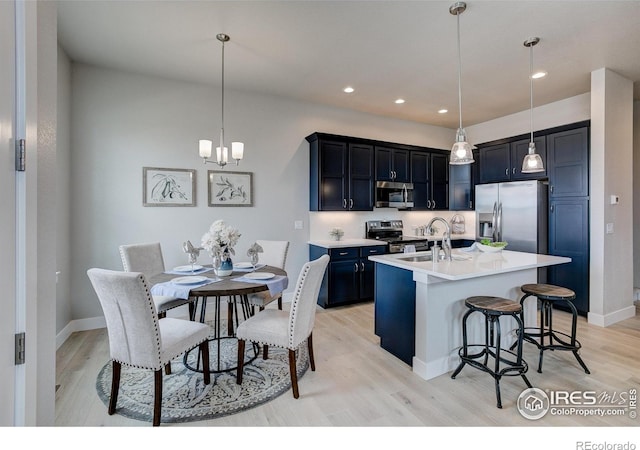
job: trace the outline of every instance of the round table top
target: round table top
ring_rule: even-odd
[[[190,295],[196,297],[219,296],[240,295],[244,295],[268,290],[267,284],[261,283],[250,283],[242,281],[232,281],[236,278],[240,278],[249,272],[234,271],[231,276],[221,277],[222,281],[208,284],[203,286],[195,287],[190,291]],[[150,277],[149,281],[150,285],[169,281],[182,275],[162,273]],[[264,266],[254,272],[269,272],[278,275],[287,276],[287,272],[282,269],[271,266]],[[200,273],[199,275],[210,277],[215,277],[214,271]],[[204,267],[211,267],[211,265],[207,265]]]

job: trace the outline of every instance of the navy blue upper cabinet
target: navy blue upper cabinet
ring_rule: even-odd
[[[315,133],[306,138],[310,144],[310,211],[372,211],[374,204],[374,156],[373,145],[357,142],[351,142],[347,139],[342,139],[338,136],[325,136]]]
[[[576,128],[547,135],[547,149],[549,165],[548,171],[549,175],[549,191],[551,197],[580,197],[589,195],[589,127]]]
[[[449,210],[472,210],[473,208],[472,182],[473,176],[473,164],[466,164],[462,165],[450,165],[449,188]]]
[[[449,171],[447,154],[443,152],[430,151],[411,151],[410,158],[410,169],[411,175],[410,180],[413,185],[414,191],[414,205],[413,210],[445,210],[449,208]]]
[[[409,151],[404,149],[395,148],[388,146],[380,146],[376,145],[375,150],[375,165],[376,181],[387,181],[410,182],[409,159]]]
[[[510,181],[547,178],[547,171],[532,173],[522,173],[522,163],[526,154],[528,153],[529,138],[483,146],[479,146],[480,183],[488,183]],[[541,157],[546,169],[546,143],[544,135],[533,138],[536,145],[536,151]]]

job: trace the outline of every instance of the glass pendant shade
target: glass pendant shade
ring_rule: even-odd
[[[449,164],[454,165],[470,164],[474,162],[472,147],[466,140],[466,135],[463,129],[458,129],[456,136],[456,141],[452,148],[450,157]]]
[[[210,140],[199,140],[199,156],[202,158],[209,158],[211,157],[212,149],[212,141]]]
[[[531,173],[542,172],[545,170],[544,167],[543,162],[539,154],[536,153],[535,143],[531,142],[529,144],[528,153],[525,157],[523,161],[521,172],[524,173]]]

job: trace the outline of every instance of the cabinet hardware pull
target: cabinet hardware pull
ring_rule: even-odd
[[[369,253],[377,253],[377,250],[370,250]]]
[[[356,274],[358,271],[358,263],[357,262],[355,263],[354,264]]]
[[[554,213],[554,205],[551,205],[550,209],[552,213],[553,211]]]
[[[512,173],[515,174],[516,173],[516,169],[515,166],[512,170]]]
[[[348,254],[348,252],[340,252],[339,254],[340,256],[344,256]]]
[[[427,208],[430,209],[431,207],[431,200],[427,200]]]
[[[507,167],[505,170],[505,175],[509,176],[507,175],[509,175],[509,170]]]
[[[436,201],[434,199],[432,202],[432,209],[435,209],[436,205]]]
[[[364,262],[359,263],[361,264],[361,272],[364,272],[365,270]]]
[[[352,209],[353,207],[353,203],[354,205],[353,199],[350,199],[349,202],[349,209]]]
[[[343,207],[345,210],[347,206],[347,202],[346,199],[347,198],[343,199]]]
[[[554,190],[554,186],[552,184],[550,187],[550,191],[552,194]]]

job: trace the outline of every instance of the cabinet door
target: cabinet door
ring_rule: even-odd
[[[396,149],[392,153],[392,159],[393,163],[392,168],[394,175],[394,181],[401,182],[410,182],[409,155],[409,151]]]
[[[583,196],[589,195],[589,175],[588,171],[589,155],[589,127],[585,127],[547,135],[547,153],[549,164],[548,172],[550,188],[550,197]]]
[[[431,204],[430,173],[430,154],[426,152],[411,152],[410,158],[411,166],[411,181],[414,187],[414,210],[428,210]]]
[[[360,258],[360,285],[359,300],[372,300],[374,296],[375,284],[375,275],[374,277],[375,263],[370,261],[366,258]]]
[[[358,259],[330,262],[328,270],[329,275],[328,292],[328,305],[356,301],[359,297],[359,268]]]
[[[484,147],[479,150],[479,161],[480,183],[486,183],[508,181],[510,180],[510,147],[509,143],[501,144]]]
[[[393,177],[393,161],[392,157],[393,153],[393,149],[387,147],[375,146],[375,177],[376,181],[392,181]]]
[[[568,257],[572,259],[571,263],[557,265],[549,267],[548,274],[549,283],[571,289],[577,294],[574,304],[581,315],[586,315],[589,309],[589,207],[587,198],[566,198],[552,199],[550,203],[549,222],[549,254]]]
[[[431,156],[431,189],[432,193],[431,198],[431,209],[441,210],[445,210],[449,208],[449,197],[448,193],[449,181],[449,170],[448,159],[446,155],[433,153]]]
[[[374,159],[373,146],[362,144],[349,144],[349,194],[348,209],[356,211],[369,211],[373,210],[374,204]]]
[[[546,140],[544,136],[534,137],[534,142],[536,146],[536,153],[539,154],[543,162],[545,170],[541,172],[531,173],[522,173],[522,164],[525,157],[528,153],[529,139],[521,140],[511,143],[511,164],[512,168],[511,173],[511,180],[517,180],[540,179],[547,177],[547,166],[548,166],[546,154]]]
[[[321,191],[320,198],[320,210],[329,211],[345,210],[346,202],[348,197],[347,172],[347,144],[343,142],[327,141],[320,141],[320,187]]]
[[[472,165],[468,164],[463,165],[453,165],[449,166],[450,175],[449,184],[449,189],[450,193],[449,200],[449,210],[468,210],[472,209],[471,195],[472,179]]]

